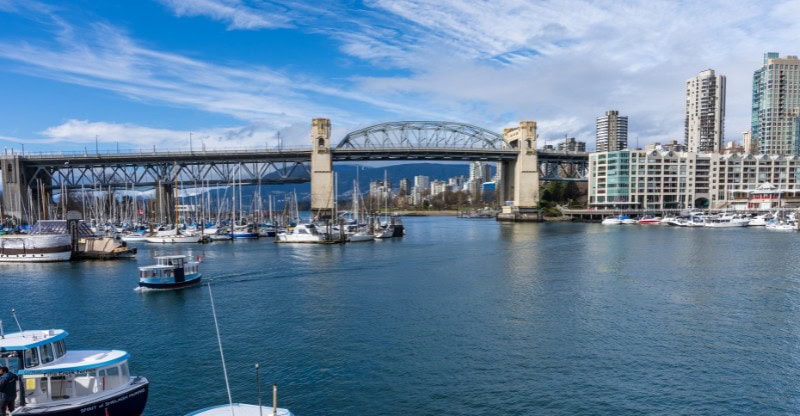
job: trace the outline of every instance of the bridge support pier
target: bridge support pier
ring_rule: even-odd
[[[311,163],[311,205],[312,215],[318,219],[323,220],[329,220],[333,218],[334,212],[334,189],[332,155],[330,150],[331,128],[330,120],[325,118],[316,118],[312,120],[311,137],[312,144]]]
[[[18,224],[25,223],[34,223],[43,216],[47,215],[46,211],[49,207],[50,195],[50,181],[42,175],[37,173],[37,169],[28,166],[21,160],[19,155],[5,155],[0,158],[0,166],[2,166],[2,184],[3,188],[2,211],[3,217],[0,222],[4,222],[6,217],[12,217]]]
[[[538,221],[542,219],[539,213],[539,168],[537,152],[537,127],[535,121],[522,121],[517,128],[506,128],[503,133],[504,139],[510,148],[517,151],[516,160],[500,164],[502,182],[500,195],[503,199],[503,207],[498,219],[517,221]],[[506,201],[512,197],[512,205],[507,205]]]

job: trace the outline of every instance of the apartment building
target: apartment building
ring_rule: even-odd
[[[625,151],[595,153],[589,155],[589,206],[593,209],[637,209],[654,210],[691,208],[746,209],[749,196],[761,185],[770,184],[779,190],[785,197],[784,206],[800,205],[798,189],[800,158],[792,156],[768,155],[703,153],[662,151],[623,150]]]

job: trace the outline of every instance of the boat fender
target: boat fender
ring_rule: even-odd
[[[201,263],[202,261],[202,260],[201,256],[197,255],[199,256],[196,256],[196,261]]]

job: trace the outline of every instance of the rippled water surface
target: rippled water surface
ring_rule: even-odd
[[[776,233],[761,229],[689,229],[655,226],[605,226],[594,224],[499,224],[493,221],[449,218],[407,218],[405,239],[339,246],[279,245],[266,240],[184,246],[139,245],[138,260],[36,265],[1,265],[0,315],[9,331],[10,308],[15,307],[24,328],[60,327],[68,330],[70,348],[116,348],[130,351],[132,372],[149,377],[152,390],[145,415],[179,415],[227,400],[207,288],[196,287],[174,292],[136,292],[137,266],[151,264],[154,255],[183,253],[203,257],[204,280],[211,281],[234,401],[256,403],[257,391],[254,363],[261,363],[264,391],[273,383],[279,384],[280,404],[299,415],[439,415],[504,414],[509,415],[800,414],[800,233]]]

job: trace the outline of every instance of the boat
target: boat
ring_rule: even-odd
[[[123,234],[119,236],[120,240],[127,242],[145,242],[146,240],[146,236],[142,234],[136,233],[131,233],[127,234]]]
[[[37,222],[30,230],[28,234],[8,234],[0,236],[0,262],[50,262],[69,261],[72,256],[72,238],[67,229],[66,221],[51,221],[43,220]],[[78,236],[84,237],[93,235],[86,223],[78,222]]]
[[[129,353],[119,350],[67,350],[64,340],[69,334],[61,329],[29,330],[6,334],[0,332],[0,357],[7,359],[18,358],[10,363],[20,379],[19,386],[24,388],[18,395],[19,405],[12,415],[69,416],[141,416],[147,403],[149,381],[144,377],[130,375],[128,365]]]
[[[256,363],[256,381],[259,386],[258,393],[258,405],[238,403],[233,403],[231,392],[229,386],[227,371],[217,319],[214,304],[213,296],[209,283],[208,287],[213,316],[224,376],[229,403],[205,408],[189,413],[185,416],[262,416],[266,415],[279,416],[294,416],[288,409],[277,407],[277,385],[273,385],[273,407],[261,406],[261,400],[260,377],[259,375],[260,365]]]
[[[196,284],[201,281],[202,275],[199,270],[199,266],[200,262],[193,260],[190,256],[182,255],[173,255],[171,256],[161,256],[155,257],[157,264],[147,266],[139,267],[139,287],[150,289],[177,289],[182,288]]]
[[[274,241],[277,243],[315,243],[328,244],[341,242],[340,240],[336,239],[329,233],[320,230],[318,226],[312,223],[301,223],[286,231],[277,233]]]
[[[248,224],[244,225],[239,225],[233,226],[233,229],[231,233],[232,238],[237,239],[248,239],[259,238],[259,233],[256,228],[253,224]]]
[[[607,225],[613,225],[630,224],[634,224],[637,222],[631,219],[628,215],[619,215],[618,216],[610,217],[605,218],[600,224]]]
[[[751,220],[740,217],[733,215],[720,215],[716,216],[709,216],[705,218],[704,225],[705,227],[718,228],[722,228],[745,227],[749,225],[750,221]]]
[[[233,403],[205,408],[188,414],[185,416],[231,416],[232,414],[236,416],[273,416],[294,416],[288,409],[262,406],[238,403]]]
[[[149,236],[145,238],[146,242],[155,243],[199,243],[201,239],[201,235],[197,234],[186,234],[182,232],[178,232],[171,235],[161,235]]]
[[[653,215],[644,215],[643,217],[638,220],[638,224],[645,225],[654,225],[661,224],[662,220],[660,217],[657,217]]]

